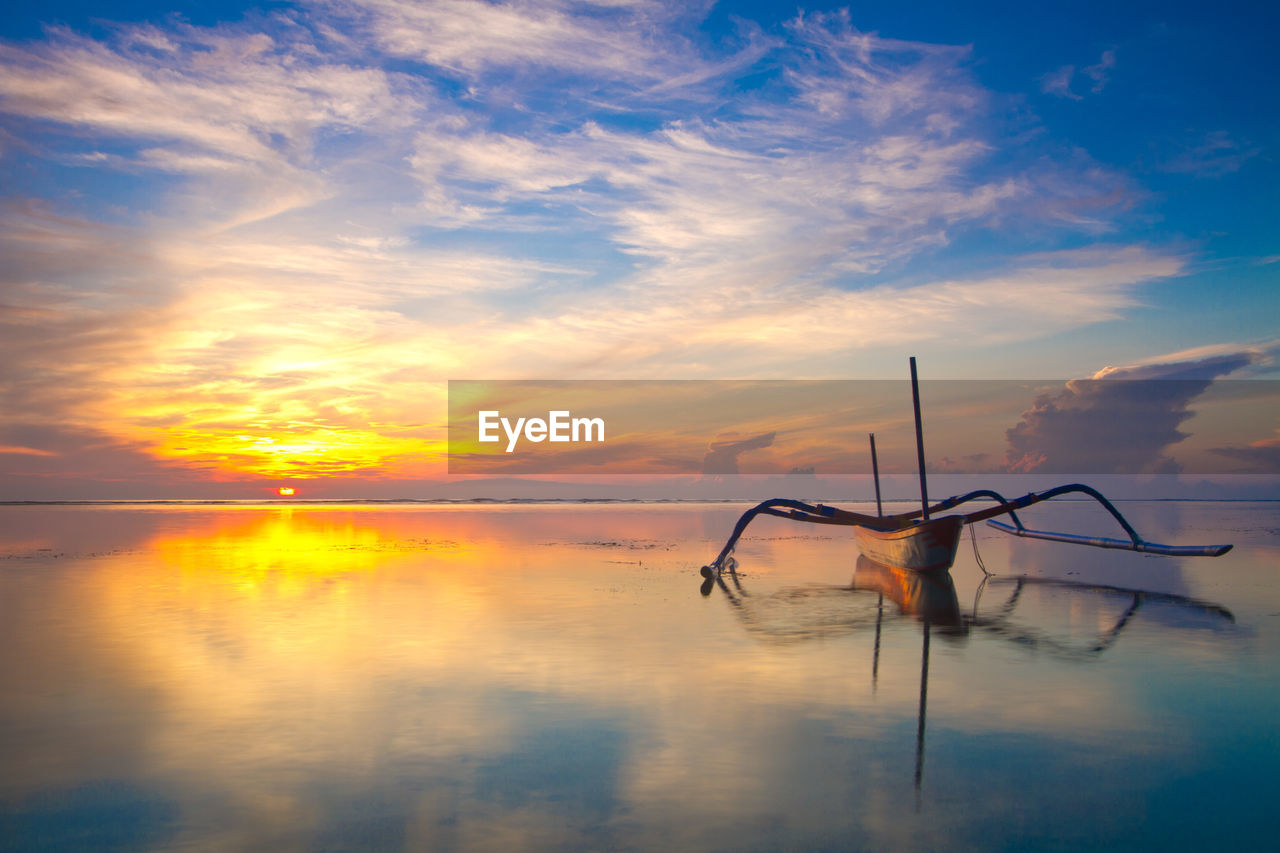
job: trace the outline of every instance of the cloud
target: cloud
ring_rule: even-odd
[[[1280,350],[1280,339],[1250,344],[1231,342],[1201,346],[1140,360],[1128,366],[1120,367],[1107,366],[1096,372],[1092,379],[1114,378],[1131,379],[1211,379],[1229,374],[1236,379],[1273,367]]]
[[[1177,153],[1165,159],[1159,166],[1162,171],[1192,175],[1196,177],[1218,177],[1238,171],[1251,159],[1261,153],[1262,149],[1249,143],[1232,139],[1226,131],[1218,130],[1206,134],[1203,138],[1185,146]]]
[[[557,212],[557,221],[608,233],[627,252],[677,264],[733,255],[758,268],[761,255],[784,255],[780,277],[804,267],[837,266],[841,271],[876,270],[890,260],[945,243],[946,228],[991,217],[1024,192],[1017,178],[975,181],[970,171],[990,155],[990,145],[970,131],[972,111],[983,101],[981,91],[959,71],[965,51],[878,39],[851,30],[846,17],[817,16],[792,22],[792,30],[819,47],[822,53],[786,51],[772,61],[781,68],[787,91],[774,86],[742,98],[742,119],[686,117],[641,134],[587,121],[570,130],[498,134],[462,120],[437,123],[418,137],[413,161],[431,210],[494,227],[509,227],[516,212],[528,222],[528,209]],[[699,93],[704,100],[720,96],[713,85]]]
[[[0,342],[7,404],[0,422],[68,423],[106,430],[167,457],[279,471],[282,465],[315,474],[321,457],[327,472],[378,465],[391,456],[428,458],[429,442],[442,431],[427,428],[441,393],[434,380],[465,369],[467,325],[480,307],[467,294],[528,286],[544,273],[564,271],[462,251],[352,242],[336,245],[255,241],[251,236],[230,234],[158,245],[126,245],[127,231],[56,217],[42,209],[10,210],[0,248],[12,261]],[[413,305],[426,299],[447,328],[444,333],[416,314]],[[64,285],[29,280],[32,274],[55,272]],[[94,277],[99,289],[76,287],[78,278]]]
[[[118,167],[151,169],[209,181],[199,184],[202,206],[217,198],[233,203],[228,210],[215,202],[213,208],[233,226],[322,200],[330,191],[318,166],[325,164],[325,138],[411,124],[415,107],[393,90],[389,74],[318,57],[307,33],[286,26],[273,34],[225,28],[201,28],[182,25],[165,35],[147,27],[122,29],[114,43],[100,43],[65,30],[53,30],[48,41],[31,45],[0,45],[0,95],[6,112],[70,127],[124,145],[120,153],[91,152]]]
[[[1039,77],[1043,93],[1078,101],[1083,100],[1083,96],[1073,91],[1072,86],[1077,68],[1069,63]],[[1102,53],[1098,63],[1081,69],[1081,73],[1092,81],[1090,93],[1099,94],[1110,80],[1110,72],[1115,66],[1115,49],[1109,49]]]
[[[357,128],[395,107],[383,72],[314,62],[299,62],[295,47],[263,33],[243,35],[189,27],[181,29],[182,45],[160,55],[134,49],[127,40],[114,48],[65,31],[56,31],[51,42],[31,47],[0,46],[0,89],[9,112],[82,127],[113,136],[156,140],[218,155],[230,163],[281,166],[293,158],[304,159],[312,143],[311,132],[322,126]]]
[[[1212,448],[1211,452],[1245,465],[1245,473],[1256,474],[1280,474],[1280,436],[1256,441],[1245,447],[1222,447]]]
[[[118,26],[103,41],[55,28],[41,41],[0,44],[0,107],[11,120],[0,156],[40,174],[0,211],[4,315],[0,366],[6,397],[0,421],[93,429],[191,468],[335,475],[345,470],[414,470],[437,463],[444,380],[452,376],[704,376],[844,373],[840,355],[925,341],[1010,343],[1124,316],[1146,283],[1180,274],[1188,260],[1158,247],[1090,243],[1134,197],[1122,178],[1083,160],[1029,161],[1000,142],[1000,104],[973,76],[969,48],[889,39],[856,30],[848,13],[799,15],[773,34],[747,23],[714,40],[696,27],[707,3],[319,2],[288,13],[210,26]],[[901,274],[967,234],[1006,224],[1043,229],[1036,239],[964,275]],[[1092,248],[1043,253],[1065,235]]]
[[[672,8],[660,3],[591,2],[571,3],[554,0],[517,0],[493,3],[476,0],[437,0],[428,4],[399,0],[351,0],[351,2],[321,3],[361,23],[385,52],[472,75],[496,68],[555,69],[651,81],[659,80],[670,57],[670,46],[661,42],[660,35],[669,34],[662,25],[672,17]]]
[[[788,70],[788,80],[798,88],[800,99],[824,116],[858,115],[877,125],[904,119],[908,121],[937,113],[934,125],[946,125],[945,114],[975,109],[985,100],[981,90],[956,73],[968,56],[968,48],[884,38],[859,31],[852,25],[848,9],[834,13],[801,14],[789,24],[790,31],[812,50],[819,61]]]
[[[742,439],[732,438],[726,435],[718,438],[711,443],[702,464],[702,475],[709,476],[734,475],[739,474],[738,457],[741,453],[772,446],[776,432],[769,432]]]
[[[1177,428],[1195,413],[1188,406],[1217,379],[1252,365],[1257,356],[1249,351],[1184,361],[1104,368],[1088,380],[1071,380],[1061,393],[1038,396],[1032,408],[1024,412],[1020,422],[1005,433],[1009,445],[1005,459],[1009,471],[1072,475],[1091,474],[1166,474],[1179,472],[1182,466],[1164,451],[1189,436]]]
[[[60,455],[54,452],[31,447],[10,445],[4,445],[0,447],[0,454],[7,455],[22,455],[51,457]]]
[[[91,426],[56,424],[29,425],[0,423],[0,495],[7,499],[42,500],[67,498],[69,494],[84,499],[111,498],[184,497],[190,495],[192,486],[208,486],[217,491],[217,481],[235,480],[235,476],[211,466],[200,468],[172,465],[156,458],[147,445],[129,441]],[[174,482],[186,484],[175,489]]]
[[[741,280],[746,270],[781,282],[878,273],[896,263],[947,246],[956,230],[1000,223],[1009,219],[1105,231],[1110,214],[1129,200],[1124,180],[1091,164],[1062,173],[1041,167],[1028,172],[988,169],[996,152],[981,123],[989,96],[969,77],[966,49],[885,39],[853,30],[847,14],[800,16],[788,28],[805,48],[775,49],[769,60],[773,83],[737,97],[737,116],[708,118],[696,113],[641,132],[591,120],[566,128],[522,127],[521,133],[498,133],[462,116],[433,123],[417,137],[412,162],[423,191],[423,209],[441,225],[595,233],[631,255],[665,265],[665,274],[645,275],[645,285],[710,276],[725,282]],[[696,93],[704,102],[724,97],[712,84]]]
[[[956,329],[988,344],[1010,343],[1120,315],[1136,303],[1133,292],[1142,283],[1179,274],[1184,260],[1143,249],[1127,248],[1052,253],[1016,259],[1014,269],[968,280],[931,281],[912,287],[885,286],[848,290],[822,282],[779,283],[772,270],[726,265],[684,270],[677,288],[669,281],[645,279],[611,299],[570,305],[558,317],[528,319],[520,326],[492,330],[493,336],[507,341],[506,354],[514,361],[552,358],[553,371],[582,375],[602,368],[613,375],[650,376],[675,369],[685,376],[732,369],[744,375],[806,360],[819,375],[844,353],[952,340]],[[559,341],[554,353],[545,352],[545,340]],[[731,281],[720,279],[728,267],[735,274]],[[601,365],[600,352],[610,355]]]
[[[991,453],[984,452],[967,454],[957,458],[943,457],[929,466],[929,470],[941,473],[962,473],[985,472],[991,471],[994,459]]]
[[[1052,72],[1047,73],[1040,78],[1041,84],[1041,91],[1046,94],[1050,94],[1075,100],[1082,100],[1084,97],[1071,91],[1071,84],[1076,68],[1072,65],[1065,65]]]
[[[1111,69],[1115,67],[1115,50],[1111,49],[1103,52],[1098,63],[1083,69],[1083,73],[1095,82],[1090,91],[1095,94],[1101,92],[1109,80]]]

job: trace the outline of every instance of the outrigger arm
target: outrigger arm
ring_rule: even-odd
[[[1009,500],[993,490],[982,489],[945,499],[927,508],[928,515],[946,511],[975,499],[986,497],[996,501],[998,505],[962,515],[965,524],[986,520],[993,527],[1016,536],[1172,556],[1219,556],[1229,551],[1233,545],[1176,546],[1149,542],[1141,538],[1125,518],[1105,496],[1087,485],[1072,483]],[[768,515],[812,523],[865,527],[880,530],[894,530],[909,527],[927,511],[923,508],[889,516],[875,516],[790,499],[776,498],[765,501],[746,511],[739,519],[725,545],[714,561],[700,569],[705,578],[715,578],[724,568],[731,568],[732,553],[739,539],[752,520],[759,515]],[[1111,514],[1129,536],[1128,540],[1043,531],[1025,528],[1015,511],[1069,493],[1081,493],[1093,498]],[[1014,521],[1012,525],[989,519],[1006,514]]]
[[[1220,556],[1231,550],[1232,544],[1210,545],[1167,545],[1143,540],[1113,504],[1099,492],[1085,484],[1067,484],[1038,493],[1032,493],[1010,502],[1002,501],[1003,506],[966,515],[966,524],[986,519],[988,525],[1016,536],[1108,548],[1171,556]],[[1111,514],[1129,536],[1128,540],[1029,529],[1023,525],[1014,510],[1072,492],[1083,493],[1093,498]],[[1007,511],[1014,525],[988,519]]]

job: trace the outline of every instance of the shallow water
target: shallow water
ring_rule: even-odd
[[[8,849],[551,850],[1149,849],[1270,846],[1280,825],[1266,797],[1280,762],[1280,505],[1272,503],[1126,503],[1121,508],[1150,540],[1236,543],[1221,559],[1176,559],[1017,539],[980,527],[976,552],[993,577],[986,579],[966,536],[949,584],[925,584],[858,563],[847,531],[761,519],[738,547],[739,575],[701,595],[698,568],[716,553],[742,505],[365,506],[0,506],[0,847]],[[1067,502],[1027,513],[1029,525],[1114,535],[1093,506]]]

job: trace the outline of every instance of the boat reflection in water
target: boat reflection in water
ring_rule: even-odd
[[[935,630],[951,640],[962,640],[967,632],[967,621],[962,617],[954,584],[948,571],[925,573],[885,565],[860,554],[850,586],[808,586],[782,589],[765,596],[752,596],[742,585],[734,562],[728,563],[729,584],[722,574],[704,581],[700,590],[707,596],[718,585],[740,616],[747,630],[766,643],[786,643],[873,630],[872,685],[878,681],[882,630],[886,620],[915,619],[921,623],[921,654],[914,779],[918,807],[923,774],[930,639]],[[886,614],[885,599],[895,607]]]
[[[1151,619],[1179,629],[1203,628],[1213,630],[1234,626],[1235,619],[1231,611],[1217,604],[1180,595],[1060,579],[1026,576],[1007,577],[986,575],[975,593],[972,615],[965,617],[967,627],[1065,659],[1085,659],[1099,655],[1113,645],[1141,608]],[[1077,602],[1086,596],[1114,603],[1123,608],[1112,624],[1102,627],[1096,635],[1073,641],[1056,635],[1044,626],[1018,620],[1016,610],[1033,593],[1046,597],[1067,596]],[[989,592],[1010,587],[1003,600],[985,601]]]
[[[700,590],[705,597],[718,585],[751,634],[765,643],[782,644],[866,632],[873,635],[871,677],[874,690],[879,676],[882,631],[888,621],[915,619],[921,626],[920,674],[914,776],[917,809],[923,776],[931,635],[935,633],[954,643],[964,643],[973,634],[993,637],[1064,659],[1083,660],[1099,656],[1114,644],[1139,611],[1145,609],[1155,620],[1172,627],[1218,629],[1234,626],[1234,615],[1223,606],[1179,595],[1058,579],[1024,576],[1001,577],[985,572],[975,592],[971,613],[962,613],[953,579],[949,571],[920,572],[883,564],[861,555],[849,586],[815,585],[786,588],[755,597],[742,584],[735,562],[729,561],[726,573],[704,581]],[[1069,611],[1077,608],[1085,597],[1095,599],[1094,604],[1113,604],[1119,615],[1083,640],[1074,637],[1073,624],[1056,625],[1048,615],[1047,599],[1059,599]],[[1018,607],[1039,593],[1036,614],[1045,624],[1018,618]],[[1005,589],[1009,592],[993,597],[992,592]]]

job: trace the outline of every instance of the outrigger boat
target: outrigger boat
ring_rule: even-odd
[[[1143,540],[1111,502],[1094,488],[1075,482],[1009,500],[994,490],[979,489],[929,505],[924,463],[923,434],[915,357],[910,357],[910,367],[922,508],[885,517],[882,513],[874,434],[871,438],[871,453],[878,514],[874,516],[785,498],[766,500],[742,514],[719,556],[700,571],[709,580],[734,567],[732,552],[746,528],[759,514],[812,523],[852,526],[860,552],[879,563],[922,572],[947,571],[953,565],[963,526],[985,520],[992,527],[1016,536],[1171,556],[1219,556],[1228,552],[1233,545],[1166,545]],[[1016,511],[1050,499],[1073,493],[1092,497],[1120,524],[1128,539],[1088,536],[1025,528]],[[963,504],[983,498],[993,499],[996,505],[965,513],[933,517]],[[1013,524],[993,520],[1006,514]]]

